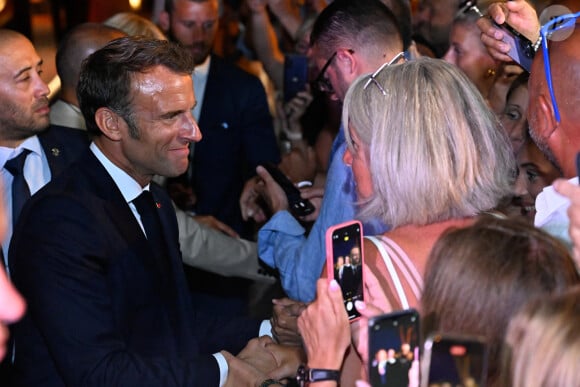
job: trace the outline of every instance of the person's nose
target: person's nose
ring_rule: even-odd
[[[526,181],[525,182],[526,176],[526,172],[519,168],[519,172],[515,182],[513,190],[514,196],[522,197],[528,193]]]
[[[35,96],[40,97],[44,97],[50,94],[50,90],[48,86],[40,76],[38,73],[34,73],[33,78],[34,76],[34,84]]]
[[[192,112],[188,112],[188,113],[184,115],[184,121],[181,126],[180,136],[190,142],[199,142],[202,138],[202,134],[197,122],[191,113]]]
[[[200,42],[205,40],[207,33],[203,26],[195,26],[191,28],[191,34],[192,40],[195,44],[195,42]]]
[[[456,65],[456,59],[452,47],[450,47],[445,54],[442,59],[445,61],[454,65]]]

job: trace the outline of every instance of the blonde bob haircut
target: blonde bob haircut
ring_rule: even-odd
[[[437,59],[423,58],[397,65],[386,66],[372,80],[369,75],[360,76],[350,87],[345,97],[343,112],[343,121],[347,145],[352,153],[363,152],[368,162],[372,179],[373,193],[370,198],[360,201],[360,214],[361,218],[378,217],[394,228],[405,225],[424,225],[456,218],[469,217],[496,207],[501,198],[509,194],[516,166],[510,143],[499,122],[477,90],[463,73],[454,66]],[[361,142],[354,148],[350,130],[355,131]]]

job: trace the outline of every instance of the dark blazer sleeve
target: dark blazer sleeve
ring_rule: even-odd
[[[123,386],[217,386],[219,379],[217,362],[210,354],[202,355],[192,326],[195,322],[181,305],[190,299],[179,292],[183,299],[173,302],[160,290],[156,275],[147,259],[147,250],[142,236],[128,206],[114,195],[99,197],[90,190],[78,189],[78,185],[87,184],[96,176],[82,176],[89,170],[76,170],[66,176],[55,185],[51,183],[33,197],[24,210],[11,245],[11,266],[15,284],[28,301],[28,313],[24,320],[15,327],[15,336],[18,353],[16,357],[16,378],[24,385]]]

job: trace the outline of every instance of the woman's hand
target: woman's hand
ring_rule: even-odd
[[[317,299],[308,306],[298,319],[298,327],[302,336],[308,360],[308,367],[339,370],[343,360],[345,352],[350,343],[350,330],[348,318],[345,309],[341,290],[339,285],[334,279],[329,284],[327,279],[319,279],[317,283]]]

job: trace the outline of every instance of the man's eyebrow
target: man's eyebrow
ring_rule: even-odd
[[[22,74],[26,72],[31,70],[32,68],[32,66],[29,66],[22,69],[15,74],[14,78],[17,78]],[[40,66],[43,64],[43,60],[41,58],[36,65],[36,66]]]

